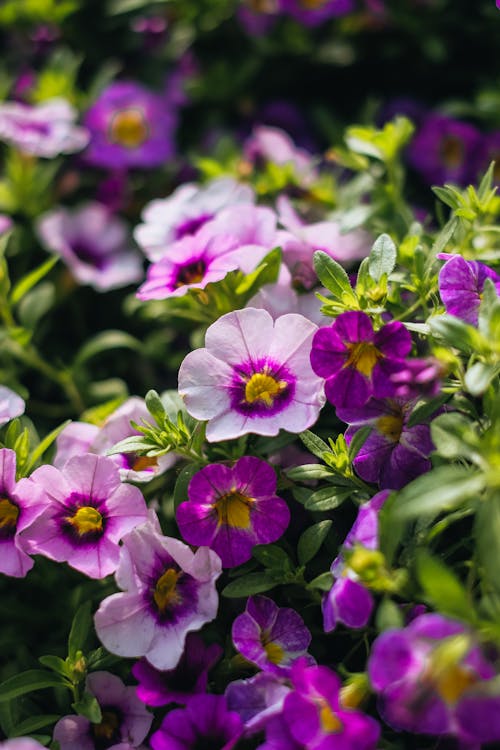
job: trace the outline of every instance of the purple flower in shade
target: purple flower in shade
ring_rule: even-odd
[[[433,398],[439,394],[441,387],[441,381],[446,372],[446,366],[436,358],[432,357],[418,358],[408,359],[402,369],[396,372],[391,375],[391,381],[395,388],[394,397],[405,401],[409,401],[424,397],[428,399]]]
[[[37,488],[33,489],[28,479],[22,479],[16,483],[16,455],[14,451],[9,449],[0,449],[0,572],[13,577],[24,577],[33,566],[34,562],[28,553],[31,552],[29,542],[26,538],[26,530],[44,510],[45,506],[43,495]]]
[[[340,622],[351,628],[362,628],[367,624],[371,616],[374,604],[373,597],[346,561],[345,553],[356,549],[372,551],[376,551],[379,545],[378,528],[378,513],[390,492],[386,490],[376,494],[371,500],[360,507],[357,518],[343,543],[341,552],[334,560],[330,569],[335,579],[333,587],[323,599],[322,607],[325,632],[331,632],[336,626]]]
[[[290,732],[287,724],[282,714],[270,718],[265,727],[266,735],[266,739],[264,743],[258,746],[258,750],[308,750],[308,747],[301,742],[296,741]]]
[[[225,694],[229,710],[234,711],[239,714],[245,726],[245,734],[250,735],[260,731],[277,715],[281,713],[285,696],[290,692],[290,688],[286,680],[266,672],[259,672],[250,679],[238,680],[228,683]]]
[[[222,464],[211,464],[203,468],[192,477],[188,487],[188,501],[180,504],[176,512],[177,522],[183,538],[191,545],[206,545],[215,551],[221,559],[223,567],[234,567],[250,559],[254,545],[274,542],[284,533],[290,521],[290,511],[285,501],[276,495],[276,475],[274,469],[266,462],[256,457],[246,456],[238,460],[232,468]]]
[[[337,675],[325,666],[308,666],[300,659],[292,668],[291,679],[294,690],[285,697],[283,712],[283,718],[292,737],[296,743],[302,743],[307,750],[371,750],[375,750],[380,733],[379,723],[361,712],[344,708],[339,699],[341,683]]]
[[[177,116],[167,98],[157,94],[132,81],[120,81],[113,83],[105,89],[85,115],[84,122],[90,133],[90,143],[84,155],[85,162],[94,166],[112,169],[137,167],[144,168],[152,168],[161,164],[174,155],[174,133],[177,122]]]
[[[225,697],[221,695],[207,695],[193,696],[185,708],[172,710],[167,714],[158,730],[152,734],[150,741],[152,750],[231,750],[236,744],[242,734],[243,728],[241,720],[238,714],[228,710]]]
[[[424,121],[409,147],[408,156],[409,161],[416,171],[420,173],[426,182],[440,185],[447,181],[451,181],[463,186],[475,178],[476,168],[481,142],[481,136],[478,130],[470,124],[458,121],[439,114],[430,114]]]
[[[298,148],[288,134],[282,129],[264,125],[259,125],[254,128],[251,134],[244,143],[243,151],[245,159],[251,164],[259,164],[269,162],[280,165],[292,165],[296,175],[301,178],[303,185],[309,184],[317,175],[312,155],[304,149]]]
[[[121,483],[118,468],[109,458],[88,454],[69,459],[61,471],[50,465],[42,466],[31,475],[29,481],[34,491],[41,490],[46,506],[44,512],[30,527],[28,533],[32,551],[59,562],[67,562],[70,566],[92,578],[102,578],[116,571],[120,554],[119,541],[138,524],[143,523],[147,516],[147,508],[140,490],[135,487]]]
[[[280,0],[280,7],[282,11],[295,18],[296,21],[302,24],[313,27],[321,24],[333,17],[343,16],[352,12],[355,6],[353,0]]]
[[[146,710],[142,702],[137,698],[134,687],[126,687],[118,677],[107,672],[102,671],[89,674],[86,681],[86,690],[97,699],[103,714],[100,723],[92,723],[83,716],[65,716],[58,721],[54,728],[54,740],[59,742],[60,750],[132,750],[138,747],[149,731],[154,716]]]
[[[88,203],[74,210],[59,208],[42,216],[37,225],[37,231],[41,241],[47,249],[61,256],[76,280],[81,284],[90,285],[100,292],[125,286],[141,279],[143,275],[141,258],[130,242],[127,226],[121,219],[110,214],[106,207],[98,203]]]
[[[83,128],[75,126],[76,112],[70,104],[64,99],[54,99],[34,107],[29,105],[16,102],[5,102],[0,104],[0,140],[6,141],[25,153],[41,157],[49,158],[82,150],[87,145],[89,138],[87,130]]]
[[[137,226],[134,231],[134,237],[150,261],[156,261],[164,257],[173,242],[194,234],[217,215],[220,210],[228,206],[255,202],[253,189],[228,177],[216,179],[201,187],[193,183],[182,184],[167,198],[155,200],[148,204],[142,214],[143,223]]]
[[[4,742],[0,742],[0,750],[44,750],[44,747],[36,741],[31,738],[25,737],[19,737],[19,738],[7,740]]]
[[[0,386],[0,426],[23,414],[25,410],[25,402],[19,395],[6,386]]]
[[[151,419],[143,399],[132,396],[108,416],[104,423],[100,426],[83,422],[71,422],[59,435],[56,441],[57,451],[52,464],[60,470],[68,459],[86,452],[104,456],[114,445],[126,438],[140,433],[132,427],[131,422],[140,423]],[[146,482],[165,471],[173,465],[178,457],[174,454],[157,457],[138,456],[134,453],[113,454],[110,459],[118,466],[121,480],[132,482]]]
[[[185,295],[191,289],[203,289],[207,284],[219,281],[225,277],[227,273],[238,268],[239,262],[235,254],[238,244],[234,237],[226,235],[212,236],[202,229],[195,236],[187,236],[170,246],[167,254],[149,267],[146,280],[139,289],[136,295],[140,300],[163,299]]]
[[[368,664],[368,672],[373,689],[379,696],[379,711],[386,722],[398,730],[434,735],[454,735],[465,742],[479,739],[475,734],[486,733],[499,723],[482,725],[482,711],[488,705],[480,700],[495,672],[493,666],[484,656],[466,626],[437,614],[424,614],[413,620],[406,628],[389,630],[381,634],[373,644]],[[496,694],[496,708],[500,705],[500,697]],[[494,740],[500,739],[500,733],[496,733]],[[467,718],[462,726],[465,714]]]
[[[500,294],[500,277],[495,271],[484,264],[477,261],[467,261],[460,255],[441,254],[437,257],[448,260],[440,270],[438,282],[440,295],[448,314],[456,316],[472,325],[477,325],[479,308],[481,303],[481,296],[486,278],[491,279],[494,283],[498,294]]]
[[[491,162],[495,162],[493,173],[493,181],[497,186],[500,185],[500,131],[496,131],[483,137],[481,153],[479,173],[485,172],[488,168]]]
[[[409,482],[430,469],[429,455],[434,449],[431,439],[429,425],[425,424],[407,425],[416,401],[405,401],[394,398],[370,399],[363,407],[351,408],[347,407],[337,408],[337,417],[350,425],[345,434],[348,445],[359,429],[368,426],[373,427],[371,432],[355,457],[353,464],[359,476],[366,481],[378,484],[381,489],[400,489]]]
[[[290,608],[280,608],[268,597],[258,595],[248,598],[245,612],[237,617],[233,623],[232,634],[234,645],[244,658],[258,666],[261,670],[280,676],[288,676],[294,662],[303,657],[308,664],[315,664],[314,658],[306,653],[311,640],[311,635],[303,620],[297,612]]]
[[[267,311],[248,308],[226,314],[208,328],[205,341],[207,347],[190,352],[182,363],[179,372],[179,393],[185,400],[187,411],[195,418],[208,421],[207,438],[210,442],[234,438],[250,432],[263,435],[275,435],[282,429],[295,433],[303,431],[314,423],[324,402],[323,381],[315,376],[309,361],[311,342],[317,327],[300,315],[284,315],[274,321]]]
[[[205,546],[194,552],[179,540],[162,536],[157,521],[145,524],[128,534],[123,541],[120,562],[116,577],[117,583],[124,592],[113,595],[103,600],[95,616],[96,632],[104,646],[112,653],[127,657],[145,657],[151,665],[160,670],[171,670],[177,665],[183,653],[185,639],[188,632],[197,630],[217,616],[218,598],[215,583],[221,572],[220,558]]]
[[[314,371],[322,377],[326,378],[325,391],[327,399],[336,407],[362,407],[371,396],[379,397],[392,396],[395,387],[391,382],[391,375],[403,367],[405,357],[409,354],[412,344],[410,334],[401,322],[391,321],[375,333],[370,318],[362,311],[347,311],[339,315],[331,326],[320,328],[314,335],[311,354],[311,364]]]
[[[248,34],[259,36],[266,34],[274,25],[279,15],[279,0],[244,0],[243,4],[238,6],[237,13],[237,18]]]
[[[167,705],[171,703],[186,704],[191,696],[196,693],[205,693],[208,681],[208,673],[221,657],[224,650],[216,643],[206,647],[201,637],[194,633],[188,633],[183,654],[176,667],[170,670],[160,671],[151,666],[145,658],[134,664],[132,674],[139,682],[136,688],[138,698],[147,705],[156,707]]]

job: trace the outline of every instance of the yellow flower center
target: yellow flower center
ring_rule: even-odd
[[[149,468],[154,468],[158,466],[158,461],[156,457],[138,456],[133,462],[131,467],[133,471],[141,471],[145,470]]]
[[[304,9],[309,10],[314,10],[322,8],[326,4],[327,0],[299,0],[300,4]]]
[[[225,525],[234,528],[249,528],[250,524],[250,515],[252,506],[256,501],[252,498],[240,493],[234,489],[230,492],[219,497],[215,504],[215,508],[218,519],[218,526]]]
[[[384,415],[376,421],[377,430],[387,437],[391,442],[397,443],[401,436],[403,425],[403,420],[402,416],[392,415]]]
[[[100,532],[103,530],[103,519],[101,514],[96,508],[89,506],[81,506],[72,517],[67,517],[66,521],[75,529],[79,536],[82,536],[89,533]]]
[[[443,700],[448,704],[454,705],[466,690],[478,681],[477,676],[470,670],[460,665],[453,665],[441,671],[435,678],[435,686],[438,693]]]
[[[206,265],[203,260],[198,260],[181,268],[179,272],[175,283],[175,287],[178,288],[186,285],[199,283],[203,280],[206,270]]]
[[[0,498],[0,530],[3,529],[10,531],[15,529],[19,515],[19,508],[7,498]]]
[[[343,367],[351,367],[357,370],[367,377],[371,377],[373,370],[379,359],[384,355],[375,347],[373,343],[364,341],[355,343],[346,343],[349,355]]]
[[[245,400],[249,405],[259,401],[263,402],[267,407],[271,407],[276,399],[287,387],[286,381],[278,380],[266,373],[254,373],[245,385]]]
[[[119,111],[113,116],[110,127],[109,138],[111,142],[116,143],[127,148],[137,148],[148,138],[149,130],[142,111],[139,109],[132,108]]]
[[[453,168],[453,167],[457,167],[462,163],[464,154],[464,149],[462,141],[457,137],[449,135],[442,140],[440,149],[441,155],[446,166]]]
[[[263,645],[269,661],[273,664],[278,665],[282,662],[285,655],[284,650],[277,643],[273,642],[265,643]]]
[[[328,703],[323,699],[318,699],[319,710],[320,708],[319,714],[320,722],[323,732],[328,733],[338,733],[342,731],[343,725],[336,714],[332,710]]]
[[[180,603],[181,598],[177,590],[177,582],[182,573],[172,568],[168,568],[157,581],[153,595],[154,602],[162,615],[171,605]]]
[[[92,729],[95,739],[103,741],[110,741],[114,739],[118,739],[118,732],[120,725],[120,721],[116,712],[109,710],[104,710],[102,713],[102,717],[101,722],[92,725]]]

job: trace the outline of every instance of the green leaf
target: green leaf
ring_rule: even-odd
[[[237,598],[249,596],[267,591],[275,587],[278,582],[274,576],[267,572],[259,572],[255,573],[250,573],[239,578],[228,584],[222,591],[222,595],[228,598]]]
[[[46,276],[59,260],[59,256],[52,256],[41,265],[22,278],[13,288],[11,292],[10,299],[12,305],[16,305],[34,286]]]
[[[424,423],[442,406],[451,399],[449,394],[440,394],[440,395],[428,401],[418,404],[411,414],[408,420],[408,427],[412,427],[418,424]]]
[[[334,476],[333,472],[329,468],[319,464],[308,464],[299,466],[286,470],[287,477],[293,481],[306,481],[324,479],[330,478]]]
[[[252,556],[258,561],[266,567],[278,571],[292,570],[291,562],[287,553],[279,546],[272,544],[266,545],[258,545],[253,548],[252,552]]]
[[[348,449],[349,460],[352,462],[356,457],[362,447],[368,438],[373,429],[372,425],[368,425],[363,427],[356,431],[349,444]]]
[[[17,311],[20,323],[26,328],[30,330],[34,330],[38,324],[54,305],[56,294],[55,285],[51,282],[45,280],[23,297],[19,304]]]
[[[450,569],[437,558],[432,556],[425,550],[417,550],[416,561],[416,571],[418,580],[428,603],[444,614],[470,622],[474,620],[474,616],[470,601],[465,590],[460,581]]]
[[[482,568],[482,577],[494,591],[500,592],[500,495],[496,494],[482,501],[478,507],[475,522],[475,535],[478,555]]]
[[[45,437],[31,453],[27,463],[23,470],[24,474],[27,475],[36,464],[37,462],[54,442],[59,435],[72,420],[66,420]]]
[[[442,512],[453,510],[463,504],[465,500],[475,497],[483,490],[486,482],[484,474],[475,471],[470,468],[456,465],[444,465],[422,475],[409,484],[397,494],[392,510],[392,514],[396,520],[413,520],[425,515],[435,515]]]
[[[324,454],[331,452],[329,446],[320,438],[309,430],[299,433],[299,437],[307,449],[318,458],[322,459]]]
[[[163,423],[166,415],[165,407],[158,393],[154,390],[151,390],[146,393],[145,400],[146,406],[149,412],[160,427]]]
[[[85,601],[78,609],[73,619],[68,641],[68,655],[70,659],[74,659],[78,651],[83,651],[92,624],[91,611],[91,605],[90,601]]]
[[[85,692],[79,701],[71,704],[73,709],[77,714],[85,717],[92,723],[98,723],[102,721],[102,712],[99,704],[96,698],[90,692]]]
[[[178,476],[175,484],[173,496],[174,500],[174,509],[176,510],[181,503],[188,501],[188,487],[191,480],[194,475],[199,472],[202,467],[198,464],[188,464],[181,469]]]
[[[386,630],[404,627],[404,620],[403,613],[398,605],[390,599],[384,597],[377,610],[375,620],[376,627],[379,633]]]
[[[397,254],[396,246],[390,236],[386,234],[383,234],[378,237],[373,246],[369,256],[369,272],[371,277],[378,282],[384,274],[388,276],[392,273],[396,264]]]
[[[450,315],[441,315],[429,319],[428,324],[433,335],[442,339],[451,346],[467,354],[484,352],[488,352],[490,348],[488,342],[473,326],[469,325],[460,319]]]
[[[306,529],[300,537],[298,543],[297,550],[298,560],[300,565],[305,565],[314,558],[327,536],[332,525],[332,520],[324,520]]]
[[[28,718],[20,723],[16,723],[14,730],[9,736],[14,737],[23,737],[27,735],[32,735],[38,730],[46,726],[54,724],[61,718],[59,714],[55,715],[39,715]]]
[[[319,575],[307,584],[307,589],[317,589],[326,592],[330,590],[333,584],[333,577],[331,572],[327,571]]]
[[[87,341],[79,350],[74,360],[74,366],[77,368],[89,360],[98,355],[113,349],[122,348],[127,348],[133,350],[139,350],[141,346],[139,340],[124,331],[116,330],[108,330],[99,333]]]
[[[500,369],[498,365],[494,365],[481,362],[477,362],[468,369],[465,375],[465,383],[466,389],[472,396],[480,396],[486,391],[492,381],[499,373]]]
[[[474,459],[475,447],[479,442],[477,435],[478,426],[472,423],[468,418],[461,414],[456,412],[441,414],[433,420],[430,427],[432,440],[436,448],[436,452],[444,458],[455,458],[464,457]]]
[[[304,506],[307,510],[315,512],[323,512],[335,509],[348,499],[352,494],[353,490],[349,488],[331,486],[325,487],[312,493],[304,502]]]
[[[67,663],[61,658],[54,655],[45,655],[38,658],[41,665],[51,670],[64,677],[69,677],[71,670]]]
[[[358,305],[356,296],[351,286],[347,273],[340,264],[335,261],[327,254],[321,251],[314,252],[314,267],[317,275],[323,286],[327,289],[339,300],[346,304],[351,304],[357,309]]]
[[[43,670],[33,669],[14,676],[0,684],[0,701],[7,701],[34,691],[50,687],[60,687],[67,684],[60,677],[54,673]]]
[[[245,276],[236,289],[237,295],[245,295],[249,299],[255,295],[263,285],[273,283],[277,280],[281,264],[282,252],[280,247],[276,247],[267,254],[252,273]]]

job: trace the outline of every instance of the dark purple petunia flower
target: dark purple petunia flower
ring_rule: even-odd
[[[184,705],[193,694],[206,692],[209,671],[222,656],[223,650],[217,643],[206,647],[201,637],[195,633],[188,633],[183,654],[178,664],[174,669],[163,671],[155,669],[146,659],[142,659],[133,666],[132,673],[139,683],[136,689],[138,698],[147,705],[156,707],[176,703]]]
[[[448,314],[458,317],[472,325],[477,325],[479,308],[481,303],[481,296],[486,279],[490,278],[494,283],[498,294],[500,294],[500,277],[495,271],[484,264],[477,261],[468,261],[459,255],[451,256],[447,254],[441,254],[437,257],[448,260],[440,271],[438,283],[441,297]]]
[[[228,710],[226,700],[222,695],[207,695],[193,696],[186,707],[181,709],[175,709],[167,714],[158,730],[151,735],[150,744],[153,750],[230,750],[235,746],[243,731],[243,725],[238,714]]]
[[[392,374],[402,368],[404,358],[409,354],[412,344],[410,335],[402,323],[393,320],[375,333],[370,318],[362,311],[348,311],[339,315],[331,326],[320,328],[314,335],[311,354],[311,364],[315,373],[326,379],[325,392],[329,401],[337,407],[362,407],[371,396],[380,397],[392,396],[395,388],[390,379]]]
[[[378,484],[381,489],[400,489],[415,478],[430,469],[429,455],[434,448],[430,436],[430,427],[426,424],[419,424],[409,427],[408,422],[415,403],[393,398],[371,399],[361,408],[337,408],[337,416],[349,425],[345,435],[347,442],[350,442],[358,430],[366,426],[371,426],[372,430],[354,459],[353,464],[359,476],[366,481]]]
[[[431,113],[424,121],[409,147],[408,156],[409,162],[427,183],[441,185],[449,180],[462,186],[475,179],[476,175],[481,141],[481,134],[471,125],[439,114]]]
[[[446,365],[433,357],[428,357],[424,358],[416,358],[408,359],[403,368],[392,375],[391,380],[395,387],[394,397],[405,401],[409,401],[421,398],[433,398],[439,394],[441,387],[441,381],[446,372]]]
[[[346,15],[354,10],[354,4],[353,0],[280,0],[280,7],[281,11],[293,17],[298,22],[311,27],[319,25],[331,18]]]
[[[277,716],[281,714],[284,699],[291,689],[287,680],[267,672],[261,672],[248,679],[231,681],[225,691],[229,709],[239,714],[245,726],[245,734],[250,735],[260,731],[265,727]]]

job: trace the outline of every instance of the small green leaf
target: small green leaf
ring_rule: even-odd
[[[55,724],[60,718],[60,714],[56,715],[39,715],[30,717],[19,723],[16,723],[14,730],[9,736],[14,737],[23,737],[27,735],[33,735],[38,730],[49,725]]]
[[[307,589],[317,589],[326,592],[330,590],[333,584],[333,577],[331,572],[327,571],[319,575],[307,584]]]
[[[83,651],[92,624],[91,611],[91,603],[86,600],[78,609],[74,617],[68,639],[68,655],[70,659],[74,659],[78,651]]]
[[[253,548],[252,553],[253,557],[267,568],[279,571],[291,570],[292,567],[290,559],[288,555],[281,547],[271,544],[266,545],[258,545]]]
[[[65,661],[59,657],[52,655],[47,655],[39,657],[39,661],[41,665],[50,669],[60,675],[66,678],[70,676],[70,669]]]
[[[408,420],[408,427],[412,427],[418,424],[424,423],[442,406],[451,399],[449,394],[440,394],[440,395],[431,400],[419,404],[412,412]]]
[[[470,468],[456,465],[445,465],[436,468],[420,476],[398,493],[392,509],[395,520],[412,520],[424,515],[435,515],[442,512],[453,510],[463,504],[465,500],[476,497],[484,488],[486,481],[484,474],[475,471]]]
[[[332,520],[324,520],[312,526],[305,530],[299,539],[297,549],[298,560],[300,565],[305,565],[314,558],[327,536],[332,525]]]
[[[146,406],[149,412],[160,427],[163,423],[166,415],[165,407],[158,393],[154,390],[151,390],[146,393],[145,400]]]
[[[228,584],[223,590],[222,595],[229,598],[235,598],[246,597],[267,591],[275,587],[278,582],[274,576],[266,572],[259,572],[255,573],[250,573],[239,578]]]
[[[99,333],[87,341],[79,350],[74,360],[74,366],[77,368],[89,360],[102,353],[119,348],[125,348],[133,350],[139,350],[141,346],[140,341],[127,333],[119,330],[107,330]]]
[[[477,543],[477,550],[482,569],[483,578],[495,592],[500,592],[500,495],[496,494],[479,503],[475,521],[475,536]]]
[[[466,592],[460,581],[451,570],[438,559],[432,556],[425,550],[417,550],[416,561],[416,570],[419,583],[425,594],[427,602],[444,614],[469,622],[474,619],[472,607]]]
[[[199,472],[202,467],[198,464],[188,464],[181,469],[178,476],[175,484],[173,496],[174,500],[174,509],[176,510],[181,503],[188,501],[188,487],[191,480],[194,475]]]
[[[478,426],[472,423],[468,418],[461,414],[456,412],[452,412],[439,415],[430,425],[432,441],[436,447],[436,452],[444,458],[455,458],[464,457],[473,459],[475,451],[474,443],[478,445],[479,441],[477,434]]]
[[[482,362],[477,362],[468,369],[465,375],[465,383],[466,389],[472,396],[480,396],[486,391],[492,381],[499,373],[500,369],[498,365],[493,365]]]
[[[61,677],[54,673],[43,670],[34,669],[23,672],[8,679],[0,684],[0,701],[7,701],[34,691],[50,687],[60,687],[66,684]]]
[[[320,438],[309,430],[299,433],[299,437],[307,449],[318,458],[322,459],[324,454],[331,452],[329,446]]]
[[[368,425],[363,427],[356,431],[351,440],[349,444],[348,449],[349,460],[352,462],[356,457],[371,433],[373,429],[372,425]]]
[[[12,305],[16,305],[34,286],[46,276],[59,260],[59,256],[53,256],[41,265],[22,278],[13,288],[11,292],[10,299]]]
[[[309,495],[304,504],[304,506],[307,510],[315,512],[323,512],[332,510],[337,508],[352,495],[352,489],[348,489],[332,486],[325,487]]]
[[[293,481],[306,481],[324,479],[330,478],[334,476],[332,471],[327,467],[320,464],[308,464],[299,466],[286,470],[287,477]]]
[[[314,267],[317,275],[323,286],[327,289],[339,300],[345,303],[351,303],[356,309],[358,306],[356,296],[351,286],[348,275],[341,265],[335,261],[327,254],[321,251],[314,252]]]
[[[23,470],[24,474],[28,474],[37,462],[50,447],[59,435],[72,420],[66,420],[45,437],[31,453],[27,463]]]
[[[469,325],[460,319],[450,315],[442,315],[429,318],[428,323],[432,334],[442,339],[451,346],[467,354],[489,351],[490,347],[488,341],[473,326]]]
[[[404,627],[404,618],[401,609],[390,599],[386,598],[383,599],[378,608],[376,613],[375,622],[376,627],[379,633],[386,630]]]
[[[371,277],[378,282],[384,274],[388,276],[393,272],[396,263],[397,255],[396,245],[388,234],[383,234],[378,237],[373,246],[369,256],[369,272]]]
[[[98,723],[102,721],[102,712],[99,704],[96,698],[90,692],[85,692],[82,697],[78,702],[72,703],[72,707],[77,714],[85,717],[92,723]]]
[[[263,285],[273,283],[277,280],[281,264],[282,252],[280,246],[272,250],[266,255],[253,272],[245,276],[236,289],[237,295],[245,295],[249,299],[255,295]]]

